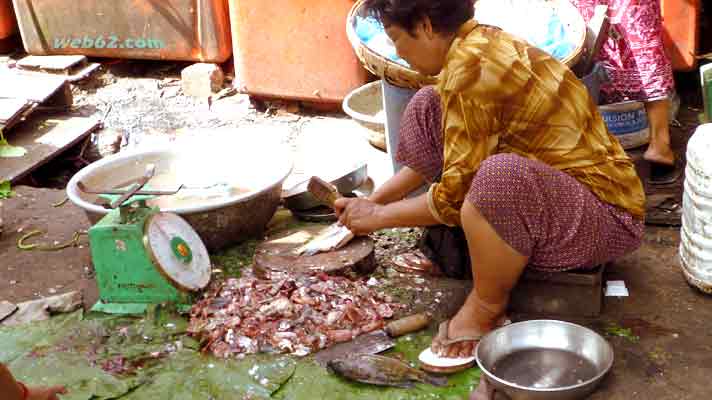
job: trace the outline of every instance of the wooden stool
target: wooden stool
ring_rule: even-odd
[[[517,285],[512,292],[510,302],[510,312],[541,315],[579,317],[597,317],[601,314],[603,299],[603,273],[606,265],[602,265],[593,269],[584,271],[554,272],[543,272],[529,269],[525,271]]]

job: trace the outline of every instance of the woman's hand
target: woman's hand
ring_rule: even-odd
[[[366,235],[380,229],[384,228],[383,219],[381,213],[383,206],[366,199],[356,198],[339,198],[335,204],[335,210],[341,223],[352,231],[356,235]]]

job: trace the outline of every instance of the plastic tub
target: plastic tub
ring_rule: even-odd
[[[374,146],[382,150],[386,151],[385,128],[385,115],[382,91],[382,86],[380,81],[373,81],[349,93],[342,103],[342,107],[345,113],[364,127],[368,129],[369,135],[369,142]]]
[[[369,76],[356,57],[348,41],[343,25],[352,4],[353,0],[293,0],[283,1],[245,0],[229,0],[233,39],[236,85],[242,91],[255,96],[303,100],[316,103],[340,104],[348,93],[366,83]]]
[[[645,108],[644,103],[636,101],[623,102],[599,106],[599,110],[610,132],[617,137],[624,149],[630,149],[642,146],[649,142],[649,125]]]
[[[14,34],[16,30],[15,16],[14,15],[13,8],[11,0],[0,0],[0,40],[7,38]]]
[[[697,0],[661,0],[661,8],[663,23],[663,38],[665,47],[670,57],[674,69],[681,71],[689,71],[694,69],[697,64],[697,60],[695,56],[698,47],[700,28],[701,1]]]
[[[28,53],[35,55],[81,54],[86,56],[124,58],[213,62],[223,62],[231,56],[230,31],[227,0],[164,0],[160,1],[122,0],[103,1],[13,0],[24,47]]]

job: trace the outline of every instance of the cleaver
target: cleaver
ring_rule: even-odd
[[[346,357],[353,354],[377,354],[395,347],[395,342],[394,338],[423,329],[430,323],[431,319],[430,315],[426,313],[418,313],[388,323],[383,329],[359,336],[347,342],[336,344],[326,349],[322,350],[315,355],[315,359],[318,364],[325,367],[328,362],[334,359]]]

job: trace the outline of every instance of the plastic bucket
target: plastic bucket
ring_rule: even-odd
[[[374,146],[386,152],[385,125],[385,115],[382,92],[382,86],[380,81],[375,81],[367,84],[356,89],[347,95],[342,104],[342,108],[344,112],[361,125],[368,129],[369,142]]]
[[[649,125],[645,108],[644,103],[636,101],[629,101],[625,102],[617,103],[599,106],[599,110],[609,130],[620,142],[624,149],[630,149],[642,146],[649,142]]]
[[[399,140],[399,133],[402,115],[406,107],[410,100],[418,90],[398,87],[391,84],[382,79],[382,87],[384,108],[386,116],[386,143],[387,151],[391,158],[393,169],[393,173],[397,172],[402,167],[395,159],[395,153],[397,149]]]

